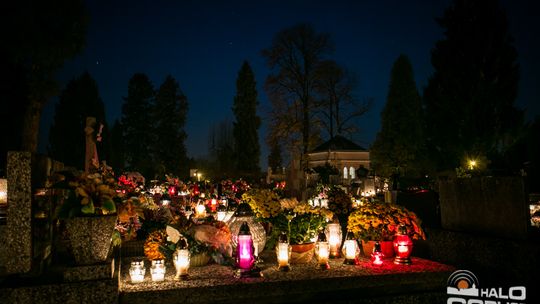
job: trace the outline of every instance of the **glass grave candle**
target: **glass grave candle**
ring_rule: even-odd
[[[241,274],[251,271],[255,263],[255,258],[253,241],[249,226],[247,222],[243,222],[240,228],[237,239],[238,241],[236,254],[237,266]]]
[[[131,283],[140,283],[144,281],[144,277],[146,272],[146,268],[144,266],[144,262],[142,261],[133,261],[129,270],[130,277],[131,279]]]
[[[206,209],[205,205],[200,202],[196,205],[195,210],[195,218],[205,218],[206,216]]]
[[[338,258],[340,255],[339,251],[341,250],[342,234],[341,227],[339,223],[331,223],[327,225],[326,230],[326,235],[327,235],[330,248],[330,258]]]
[[[405,225],[401,225],[398,230],[393,243],[394,247],[394,251],[396,255],[394,262],[395,264],[410,265],[412,262],[410,257],[412,252],[413,243],[407,232],[407,229]]]
[[[326,270],[330,268],[329,264],[328,263],[330,252],[330,246],[327,239],[326,235],[322,229],[319,233],[317,241],[315,247],[315,251],[317,258],[317,264],[319,269]]]
[[[379,242],[376,242],[374,246],[373,251],[371,254],[371,258],[370,258],[372,265],[376,266],[380,266],[383,264],[384,254],[382,253],[381,246]]]
[[[186,240],[182,238],[178,243],[177,248],[173,256],[173,259],[176,270],[176,274],[175,279],[176,280],[186,279],[188,276],[188,272],[190,264],[190,254],[188,249],[188,245]]]
[[[227,216],[227,207],[224,205],[222,204],[217,208],[216,219],[219,221],[225,222],[225,220]]]
[[[168,193],[166,193],[162,195],[160,199],[160,202],[162,206],[168,206],[171,202],[171,198]]]
[[[8,185],[7,183],[7,179],[0,179],[0,205],[4,205],[7,204],[7,196],[8,188],[7,190]]]
[[[355,238],[352,232],[348,231],[350,232],[347,232],[346,238],[343,245],[342,253],[345,258],[344,263],[344,264],[353,265],[358,264],[358,256],[360,251],[357,240]]]
[[[164,280],[166,269],[164,262],[164,260],[160,259],[158,260],[152,260],[152,264],[150,270],[151,275],[153,283],[154,282],[160,282]]]
[[[233,249],[237,247],[240,228],[245,221],[249,227],[250,233],[251,233],[255,249],[255,255],[258,255],[263,250],[266,243],[266,232],[264,228],[256,219],[250,207],[247,203],[241,203],[237,208],[234,214],[231,218],[229,222],[229,226],[232,236],[231,241]]]
[[[211,212],[216,212],[218,208],[218,200],[216,198],[212,198],[210,201],[210,206]]]
[[[288,238],[286,233],[282,232],[278,240],[278,243],[276,247],[276,251],[278,266],[278,270],[283,271],[289,271],[290,269],[290,263],[291,247],[289,244]]]

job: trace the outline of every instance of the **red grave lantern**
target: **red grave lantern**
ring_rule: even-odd
[[[401,225],[399,228],[397,233],[393,242],[394,247],[394,251],[396,255],[394,262],[396,264],[409,265],[412,263],[410,258],[412,251],[413,247],[413,243],[407,232],[407,229],[405,225]]]
[[[384,254],[382,253],[381,246],[379,242],[376,242],[374,246],[373,253],[372,251],[371,258],[371,263],[375,266],[380,266],[383,264]]]

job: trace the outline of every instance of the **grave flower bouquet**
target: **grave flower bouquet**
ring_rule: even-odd
[[[392,240],[397,231],[398,227],[402,224],[406,226],[409,236],[414,239],[425,239],[425,234],[420,225],[421,221],[414,213],[399,205],[379,202],[364,202],[364,204],[350,214],[348,221],[348,229],[354,233],[356,237],[366,241],[374,240],[379,241],[388,241]]]
[[[117,191],[118,185],[115,178],[112,169],[103,164],[100,168],[95,168],[89,173],[74,174],[69,172],[65,172],[56,178],[60,180],[52,186],[55,188],[67,190],[63,203],[57,209],[57,216],[60,218],[70,218],[78,216],[96,216],[115,214],[117,210],[115,205],[122,202],[125,196],[122,192]]]
[[[311,206],[305,202],[300,202],[293,198],[289,198],[281,199],[274,191],[267,189],[251,189],[242,195],[242,199],[249,204],[259,221],[268,223],[272,225],[266,245],[268,249],[274,247],[281,232],[283,231],[287,233],[291,244],[301,244],[313,242],[316,237],[318,230],[326,225],[327,220],[332,219],[333,213],[328,209]]]
[[[209,255],[216,263],[223,264],[227,264],[232,263],[232,248],[230,243],[231,235],[229,228],[225,223],[217,221],[208,221],[201,224],[196,224],[190,221],[186,221],[175,225],[169,225],[164,229],[157,230],[149,234],[144,246],[144,252],[149,260],[168,258],[172,257],[181,238],[185,238],[188,243],[188,248],[192,257],[199,255]]]

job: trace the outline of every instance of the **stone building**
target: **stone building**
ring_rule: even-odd
[[[308,153],[308,167],[312,169],[327,164],[339,170],[339,175],[333,179],[334,183],[349,185],[356,183],[362,184],[362,191],[373,191],[373,180],[366,177],[370,167],[370,152],[366,149],[351,141],[342,136],[337,135]]]

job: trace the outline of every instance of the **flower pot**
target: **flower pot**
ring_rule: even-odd
[[[390,258],[394,257],[393,241],[380,241],[379,242],[381,246],[381,250],[385,257],[386,258]],[[362,240],[362,247],[364,255],[364,256],[369,257],[373,251],[374,246],[376,241],[366,241]]]
[[[71,250],[77,264],[82,265],[98,263],[106,260],[108,256],[111,245],[111,240],[117,218],[115,214],[111,216],[83,217],[78,217],[65,220],[66,226],[66,231],[69,239]]]
[[[290,263],[293,264],[297,264],[308,263],[312,260],[314,253],[315,243],[307,243],[303,244],[291,244],[291,254]]]
[[[207,265],[210,260],[210,255],[207,254],[209,253],[200,253],[190,257],[190,267],[194,267],[203,266]]]

